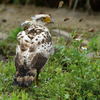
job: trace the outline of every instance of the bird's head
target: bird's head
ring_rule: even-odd
[[[33,15],[32,20],[35,21],[40,24],[46,25],[52,23],[54,23],[54,21],[52,17],[50,16],[52,15],[46,14],[38,14],[34,16]]]
[[[21,23],[21,27],[23,27],[25,29],[29,28],[32,24],[36,24],[45,25],[52,23],[54,23],[54,21],[52,17],[50,16],[52,15],[46,14],[38,14],[36,15],[30,18],[33,18],[30,20],[26,20],[25,22]]]

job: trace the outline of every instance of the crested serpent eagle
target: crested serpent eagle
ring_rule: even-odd
[[[16,74],[14,79],[14,83],[20,86],[29,86],[34,81],[38,82],[38,76],[41,70],[44,66],[49,58],[49,56],[53,54],[54,50],[52,44],[52,40],[51,35],[48,28],[47,29],[46,25],[52,22],[52,17],[50,15],[46,14],[39,14],[32,17],[31,20],[23,22],[21,25],[23,27],[23,31],[19,32],[17,36],[18,43],[16,49],[15,64],[16,70]]]

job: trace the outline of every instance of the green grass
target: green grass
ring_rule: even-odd
[[[53,56],[51,56],[49,61],[46,65],[44,69],[40,74],[39,78],[40,80],[38,88],[33,82],[32,86],[31,86],[27,88],[23,88],[16,86],[14,86],[12,85],[15,72],[14,60],[13,59],[9,59],[8,62],[5,63],[1,61],[0,64],[0,100],[99,100],[100,98],[100,60],[98,59],[89,59],[87,58],[87,54],[92,51],[96,51],[97,52],[100,50],[97,40],[99,41],[100,40],[96,37],[95,37],[91,39],[88,50],[82,50],[79,48],[81,43],[81,42],[73,40],[70,46],[66,46],[65,40],[61,38],[57,40],[57,44],[55,45],[56,51]],[[16,29],[16,31],[13,31],[10,36],[10,40],[7,45],[13,41],[15,41],[15,42],[11,43],[14,44],[16,43],[16,33],[21,30],[20,29]],[[5,43],[5,41],[2,42]],[[13,52],[15,52],[14,49]]]
[[[11,55],[14,55],[15,54],[15,50],[17,42],[16,37],[18,32],[21,31],[21,28],[17,28],[13,30],[10,32],[10,34],[7,39],[0,41],[0,53],[5,56],[8,57]]]

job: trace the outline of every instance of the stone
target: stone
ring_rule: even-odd
[[[52,29],[51,32],[54,33],[52,34],[57,36],[60,37],[62,36],[63,37],[67,40],[72,40],[72,37],[70,33],[66,31],[59,29]]]

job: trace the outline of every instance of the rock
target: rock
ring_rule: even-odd
[[[80,45],[82,50],[87,50],[88,49],[88,45],[89,41],[87,40],[83,40],[81,44],[82,45]]]
[[[94,28],[91,28],[87,31],[90,32],[94,32],[95,31]]]
[[[94,59],[100,59],[100,52],[99,52],[98,56],[96,52],[91,52],[87,54],[87,58]]]
[[[82,40],[81,45],[80,43],[80,48],[83,50],[87,50],[88,49],[88,45],[89,41],[84,39],[85,38],[82,38],[82,34],[77,37],[73,39],[77,40],[75,41],[81,41]]]
[[[81,46],[87,46],[89,43],[89,41],[87,40],[83,40],[81,44]]]
[[[83,50],[87,50],[87,47],[86,46],[82,46],[81,49]]]
[[[71,18],[68,17],[63,20],[66,21],[67,21]]]
[[[83,40],[82,36],[84,35],[82,34],[78,34],[73,37],[73,39],[77,40],[75,41],[79,41]]]
[[[55,35],[61,37],[61,36],[65,38],[67,40],[72,40],[72,38],[71,34],[63,30],[59,29],[52,29],[51,32]]]
[[[82,22],[83,20],[83,18],[81,18],[80,17],[79,22]]]
[[[2,19],[3,24],[4,23],[7,22],[7,19]]]
[[[95,56],[95,52],[90,52],[92,53],[88,53],[87,56],[89,58],[93,58]]]

